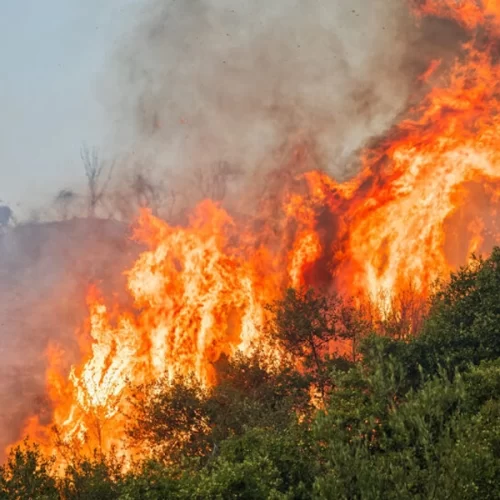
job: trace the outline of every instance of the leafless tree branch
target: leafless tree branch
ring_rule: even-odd
[[[104,196],[108,187],[115,167],[115,161],[107,168],[105,162],[99,158],[98,152],[95,148],[91,149],[84,145],[81,149],[81,158],[83,162],[85,173],[87,180],[89,194],[88,205],[88,213],[90,217],[95,217],[97,208]],[[102,179],[103,172],[107,169],[107,175],[105,180]]]

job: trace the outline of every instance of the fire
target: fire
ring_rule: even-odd
[[[471,40],[464,45],[462,57],[457,58],[450,71],[436,78],[434,87],[420,104],[410,111],[410,116],[396,127],[378,147],[367,151],[363,156],[364,171],[357,177],[356,194],[352,196],[350,185],[347,194],[349,204],[343,215],[350,221],[346,231],[348,254],[341,264],[341,277],[351,291],[366,292],[375,299],[382,290],[396,293],[410,278],[419,291],[425,295],[434,281],[451,270],[450,255],[445,253],[446,239],[445,223],[468,201],[461,196],[464,184],[473,183],[486,187],[489,194],[488,206],[481,218],[457,228],[463,241],[471,239],[468,251],[482,250],[484,241],[482,234],[488,225],[493,236],[488,244],[498,243],[495,203],[500,191],[500,150],[496,139],[500,130],[498,84],[500,73],[494,44],[471,32]],[[497,40],[500,12],[497,2],[441,1],[419,1],[419,14],[452,18],[468,29],[481,27],[489,33],[487,40]],[[433,61],[424,79],[430,79],[440,65],[440,61]],[[467,235],[467,228],[474,234]]]
[[[420,16],[434,16],[442,18],[448,18],[458,23],[469,30],[484,26],[493,31],[493,34],[497,34],[500,27],[500,6],[496,0],[413,0],[416,14]]]
[[[91,342],[91,348],[82,364],[72,368],[67,383],[62,382],[57,373],[57,352],[50,353],[51,367],[48,378],[51,399],[55,404],[54,421],[65,443],[77,442],[100,448],[114,444],[119,446],[125,421],[126,397],[130,382],[137,384],[150,382],[165,374],[172,378],[176,375],[193,375],[206,383],[212,382],[211,364],[223,353],[230,355],[239,350],[248,351],[262,324],[264,311],[253,265],[239,250],[228,247],[228,237],[234,223],[227,213],[208,201],[199,206],[188,228],[173,227],[143,211],[134,236],[149,247],[127,274],[129,291],[134,300],[134,312],[110,311],[93,288],[88,297],[89,319],[87,327]]]
[[[68,379],[61,376],[60,353],[52,349],[47,380],[54,409],[53,418],[63,441],[84,443],[105,448],[122,443],[128,385],[149,382],[166,373],[170,377],[193,374],[206,384],[213,383],[212,363],[222,354],[250,351],[254,342],[261,339],[265,305],[278,297],[285,286],[326,285],[347,294],[374,300],[382,311],[386,311],[392,298],[410,286],[425,298],[435,280],[449,272],[472,251],[486,251],[499,241],[497,204],[500,194],[500,66],[497,62],[500,24],[500,10],[497,1],[422,0],[412,2],[419,17],[430,15],[454,20],[469,32],[469,38],[451,67],[444,61],[433,61],[420,80],[433,88],[379,144],[362,153],[362,169],[354,179],[341,183],[314,169],[300,175],[284,188],[279,225],[281,234],[268,241],[209,200],[199,205],[186,228],[173,226],[142,211],[134,236],[148,247],[128,273],[128,289],[135,306],[129,311],[109,309],[95,290],[89,291],[87,337],[82,337],[83,361],[72,368]],[[40,425],[32,418],[26,430],[38,436]]]

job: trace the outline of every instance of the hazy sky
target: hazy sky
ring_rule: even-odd
[[[133,25],[134,8],[141,0],[2,0],[0,11],[0,58],[1,62],[0,93],[0,199],[10,204],[19,211],[27,205],[35,206],[38,200],[45,200],[63,187],[72,187],[79,175],[84,179],[79,152],[82,143],[101,146],[111,132],[112,125],[99,98],[99,84],[106,76],[106,66],[119,42]]]

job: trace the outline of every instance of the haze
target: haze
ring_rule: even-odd
[[[0,59],[3,63],[0,83],[0,199],[19,211],[43,202],[61,188],[70,187],[84,180],[79,153],[82,142],[102,146],[109,135],[111,126],[99,97],[98,86],[106,71],[106,62],[115,48],[117,41],[130,26],[136,0],[53,0],[42,2],[38,0],[3,0],[0,15]]]

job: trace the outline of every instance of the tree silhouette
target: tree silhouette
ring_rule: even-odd
[[[75,201],[76,197],[76,193],[70,190],[62,189],[57,194],[54,201],[57,208],[62,219],[62,220],[66,220],[68,218],[69,210],[70,205]]]
[[[113,161],[109,167],[99,158],[98,152],[95,148],[91,150],[86,146],[83,146],[81,150],[81,156],[84,166],[88,187],[88,213],[89,217],[95,217],[97,207],[101,202],[104,196],[112,176],[115,165]],[[107,175],[105,179],[103,179],[103,174],[107,169]]]
[[[9,206],[6,205],[0,206],[0,233],[8,227],[9,223],[15,223],[15,220],[14,215],[12,210]]]

